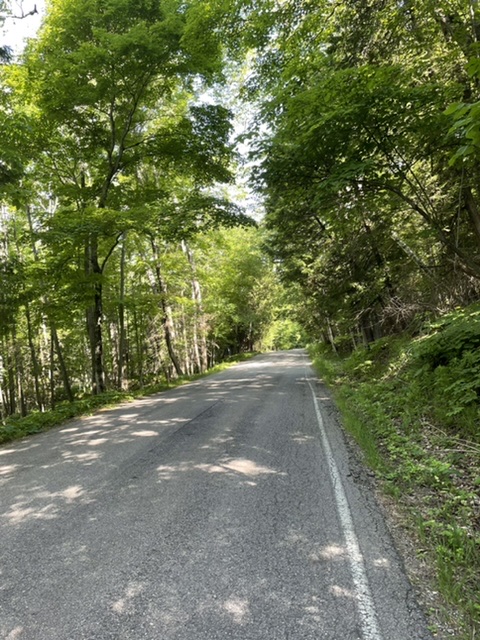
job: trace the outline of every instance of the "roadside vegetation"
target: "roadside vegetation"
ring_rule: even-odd
[[[364,451],[366,461],[380,479],[383,489],[395,498],[417,540],[418,550],[435,569],[437,587],[449,604],[454,605],[455,625],[460,625],[465,640],[478,637],[480,630],[480,601],[479,597],[480,551],[480,305],[475,305],[446,314],[426,325],[417,337],[405,335],[381,339],[348,355],[336,355],[329,346],[311,350],[316,366],[325,380],[333,389],[347,427]],[[448,619],[448,608],[442,615]]]

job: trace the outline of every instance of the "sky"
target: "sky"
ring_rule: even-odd
[[[39,27],[44,10],[44,0],[12,0],[9,3],[12,15],[17,16],[26,15],[23,19],[8,17],[1,29],[1,37],[0,44],[10,46],[15,53],[20,53],[25,43],[25,40],[34,36]],[[38,13],[34,15],[27,15],[36,6]]]

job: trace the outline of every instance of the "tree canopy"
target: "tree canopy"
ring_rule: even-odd
[[[2,413],[38,408],[79,392],[143,384],[148,379],[202,370],[211,362],[239,350],[299,343],[303,329],[330,342],[335,349],[350,347],[418,324],[424,317],[479,298],[480,227],[478,175],[479,131],[478,58],[479,18],[476,3],[415,1],[311,1],[167,0],[51,0],[40,30],[20,57],[1,62],[0,151],[2,314]],[[266,209],[260,230],[229,192],[241,165],[236,137],[249,150],[254,189]],[[240,120],[250,123],[240,132]]]
[[[250,3],[244,11],[244,38],[258,50],[249,80],[244,87],[245,94],[257,103],[260,116],[255,137],[254,155],[258,158],[257,185],[265,199],[271,250],[289,281],[301,283],[314,325],[349,339],[369,340],[409,324],[419,315],[477,298],[480,272],[480,220],[478,207],[477,128],[478,105],[472,99],[477,93],[479,16],[476,3],[386,2],[320,2]]]

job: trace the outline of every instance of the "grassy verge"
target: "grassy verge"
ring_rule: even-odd
[[[55,409],[44,412],[33,411],[25,417],[15,416],[8,418],[4,424],[0,424],[0,444],[23,438],[29,435],[45,431],[53,427],[63,424],[66,420],[77,417],[89,415],[102,408],[113,407],[124,402],[130,402],[137,398],[168,390],[187,383],[224,370],[237,363],[252,358],[256,353],[245,353],[233,357],[224,362],[214,366],[204,373],[191,376],[185,376],[169,382],[164,381],[130,392],[110,391],[97,396],[86,396],[73,402],[67,402],[59,403]]]
[[[366,461],[375,471],[383,488],[398,504],[417,541],[418,552],[433,567],[438,589],[449,606],[443,613],[444,619],[450,617],[460,631],[455,637],[464,640],[478,638],[480,633],[480,497],[480,310],[478,306],[450,314],[428,328],[420,338],[400,337],[381,340],[348,356],[340,357],[319,348],[311,349],[315,364],[321,376],[332,387],[346,426],[363,449]]]

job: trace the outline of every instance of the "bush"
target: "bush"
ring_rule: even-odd
[[[448,314],[438,321],[427,327],[428,333],[417,342],[412,354],[417,366],[434,369],[440,366],[446,366],[455,361],[463,359],[467,354],[471,354],[480,349],[480,308],[476,305],[466,309]]]
[[[476,306],[449,314],[430,327],[430,333],[416,341],[412,347],[408,375],[412,384],[419,386],[423,393],[425,401],[429,403],[430,412],[436,421],[464,436],[474,438],[480,437],[479,427],[480,409],[480,309]]]

